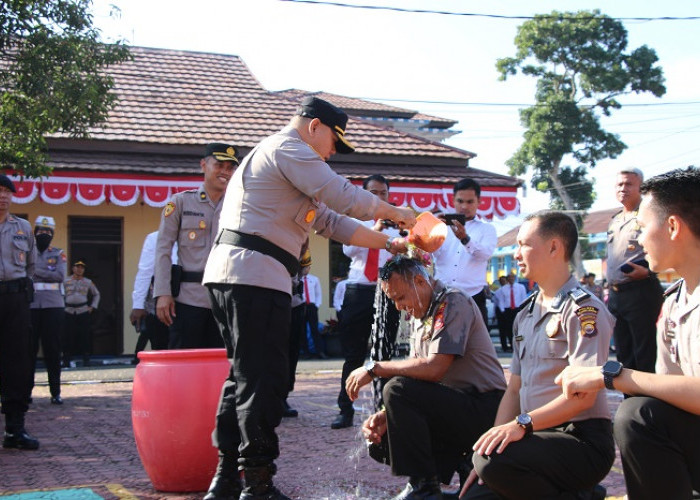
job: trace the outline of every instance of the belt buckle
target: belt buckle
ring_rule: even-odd
[[[618,292],[619,292],[619,286],[617,285],[612,285],[612,287],[613,291]]]

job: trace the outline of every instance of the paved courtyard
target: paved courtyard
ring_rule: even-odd
[[[133,367],[97,370],[75,370],[64,373],[64,406],[50,405],[48,389],[44,384],[35,388],[33,404],[27,418],[28,430],[41,440],[41,449],[35,452],[0,449],[0,496],[14,500],[63,499],[89,500],[110,499],[193,499],[202,497],[203,493],[176,494],[155,491],[141,463],[134,440],[131,423],[131,398]],[[359,430],[360,416],[356,414],[356,427],[332,431],[328,425],[337,412],[335,404],[340,376],[339,361],[302,362],[295,392],[290,395],[289,403],[301,413],[298,418],[284,419],[279,429],[281,456],[278,462],[279,470],[274,482],[291,498],[308,500],[381,499],[390,498],[403,488],[405,479],[391,476],[389,470],[368,457]],[[611,499],[625,494],[619,456],[604,483]],[[358,408],[370,408],[370,391],[366,388],[358,401]],[[611,409],[615,409],[621,400],[619,393],[608,393]],[[39,381],[45,374],[36,374]]]

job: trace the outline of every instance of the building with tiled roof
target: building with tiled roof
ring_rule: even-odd
[[[213,141],[234,144],[244,156],[262,139],[284,128],[306,91],[271,92],[265,89],[238,56],[136,47],[131,49],[133,59],[108,69],[114,80],[118,102],[104,125],[92,129],[88,139],[58,134],[49,138],[49,165],[54,168],[51,177],[38,180],[16,178],[18,189],[12,209],[32,221],[39,215],[52,215],[58,224],[54,244],[67,250],[70,260],[78,256],[88,261],[87,274],[97,282],[103,297],[95,322],[95,353],[100,354],[129,353],[137,340],[134,330],[124,321],[132,307],[130,296],[143,238],[158,227],[161,209],[174,192],[197,187],[202,180],[199,162],[205,145]],[[488,218],[516,213],[520,210],[516,194],[521,180],[469,167],[469,162],[476,154],[440,143],[440,139],[456,132],[450,129],[456,122],[392,106],[322,92],[317,94],[335,103],[350,114],[346,137],[358,147],[354,154],[334,156],[328,163],[336,172],[357,183],[370,174],[382,173],[391,181],[391,201],[420,210],[452,209],[452,185],[463,177],[475,177],[483,186],[479,215]],[[314,273],[320,276],[327,292],[335,253],[327,240],[313,237]],[[417,132],[420,128],[440,132],[425,136]],[[332,313],[327,306],[320,311],[323,319]]]

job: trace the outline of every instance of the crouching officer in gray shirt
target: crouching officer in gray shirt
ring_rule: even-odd
[[[50,245],[54,235],[55,227],[55,222],[52,217],[40,215],[36,218],[34,232],[36,241],[37,257],[33,279],[34,293],[34,300],[31,305],[31,315],[33,339],[33,373],[36,367],[36,361],[40,343],[47,372],[52,404],[59,405],[63,403],[61,396],[61,339],[63,331],[64,310],[65,306],[63,284],[66,277],[66,253],[61,249]],[[33,388],[34,372],[31,380]]]
[[[504,374],[477,304],[473,299],[457,289],[448,289],[441,281],[430,278],[425,267],[417,260],[396,256],[382,267],[380,275],[382,289],[400,311],[411,313],[412,357],[404,360],[371,361],[350,373],[345,384],[350,400],[356,400],[360,389],[376,378],[389,379],[382,390],[385,408],[369,417],[363,425],[363,434],[374,445],[387,445],[393,475],[409,476],[407,487],[393,500],[442,499],[440,483],[449,483],[456,469],[461,473],[460,479],[465,480],[469,469],[461,467],[474,442],[492,423],[506,385]]]
[[[16,190],[13,183],[7,176],[0,174],[0,406],[5,418],[4,448],[35,450],[39,448],[39,441],[27,433],[24,425],[31,388],[32,373],[30,301],[33,290],[30,278],[34,273],[36,255],[35,242],[29,222],[9,214],[13,194]]]
[[[153,296],[157,297],[156,312],[159,319],[170,328],[168,347],[172,349],[210,348],[223,347],[221,335],[211,313],[211,307],[207,291],[202,285],[203,270],[218,230],[218,223],[227,185],[238,163],[234,147],[228,144],[212,143],[207,145],[200,166],[205,179],[198,189],[184,191],[173,195],[163,211],[157,237]],[[178,264],[173,266],[171,254],[176,241]]]
[[[392,248],[392,242],[386,235],[371,230],[341,213],[363,220],[375,218],[390,219],[410,229],[416,222],[412,209],[394,207],[356,186],[333,171],[326,162],[334,152],[349,153],[354,150],[344,137],[347,115],[330,103],[314,97],[305,98],[287,127],[259,143],[243,161],[228,186],[220,221],[220,231],[205,268],[204,282],[209,289],[213,312],[223,336],[232,367],[223,389],[213,441],[220,451],[219,467],[205,499],[237,498],[244,500],[283,500],[288,498],[271,485],[275,470],[274,460],[280,455],[275,429],[281,422],[288,385],[288,351],[291,314],[291,276],[297,274],[302,246],[311,232],[346,243],[376,248]],[[245,487],[240,482],[239,467],[244,471]]]

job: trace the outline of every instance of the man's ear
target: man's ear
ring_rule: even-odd
[[[675,215],[670,215],[666,221],[668,228],[669,235],[671,240],[676,240],[679,236],[684,228],[685,224],[683,220],[679,216]]]
[[[321,122],[319,118],[314,118],[308,122],[308,130],[310,135],[313,136],[315,135],[318,129],[318,128],[321,124]]]
[[[202,158],[200,161],[200,166],[202,174],[203,173],[205,173],[206,163],[206,158]]]

